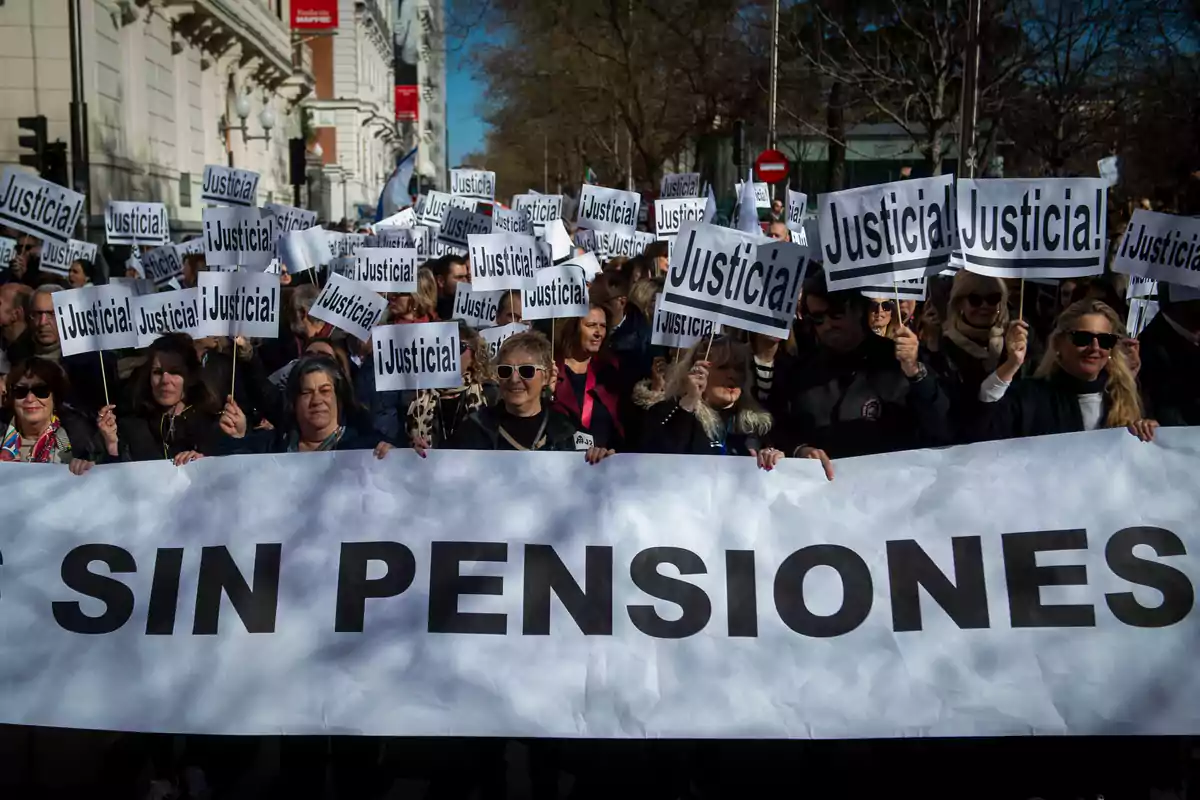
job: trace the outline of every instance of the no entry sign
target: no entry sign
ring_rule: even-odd
[[[756,175],[759,180],[770,183],[777,183],[787,179],[789,172],[789,162],[786,156],[778,150],[768,149],[760,153],[756,159],[754,166]]]

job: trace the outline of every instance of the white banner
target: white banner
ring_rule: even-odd
[[[712,335],[714,323],[711,319],[703,319],[666,311],[663,307],[663,296],[661,292],[655,299],[655,305],[651,345],[685,349],[692,347],[702,339]]]
[[[451,195],[472,198],[478,200],[493,201],[495,197],[496,172],[467,169],[452,169],[450,173],[451,179]]]
[[[161,292],[137,297],[134,302],[137,348],[147,347],[162,334],[178,332],[198,336],[200,313],[200,294],[198,288]]]
[[[84,204],[84,196],[58,185],[30,175],[16,166],[7,166],[0,178],[0,225],[16,229],[41,239],[64,243],[70,239]]]
[[[957,193],[958,223],[965,267],[970,271],[995,277],[1058,279],[1103,274],[1107,248],[1106,227],[1107,185],[1100,178],[1045,178],[1041,179],[959,179]]]
[[[898,297],[901,301],[906,300],[922,301],[926,299],[927,285],[927,278],[921,278],[899,281],[889,285],[870,286],[860,288],[860,293],[869,298],[883,300],[894,300]]]
[[[276,237],[275,216],[262,216],[258,208],[205,208],[202,213],[205,245],[205,259],[208,266],[244,267],[261,271],[267,267],[275,256]]]
[[[660,187],[660,197],[665,199],[676,198],[694,198],[701,195],[700,173],[667,173],[662,176]]]
[[[799,233],[804,231],[804,222],[807,209],[807,195],[802,192],[798,192],[788,188],[787,193],[786,212],[785,223],[788,229],[793,232]]]
[[[183,266],[178,250],[174,245],[168,244],[142,254],[142,262],[145,276],[154,282],[156,286],[162,286],[172,279],[182,274]]]
[[[560,220],[562,215],[563,195],[521,194],[513,197],[513,210],[527,212],[533,223],[536,233],[541,234],[549,222],[556,220]]]
[[[362,342],[371,337],[372,330],[382,317],[387,307],[387,301],[371,288],[337,274],[331,274],[321,292],[308,312],[310,316],[328,323],[350,334]]]
[[[332,257],[328,238],[330,233],[319,226],[304,230],[287,233],[280,236],[277,245],[278,256],[289,272],[293,276],[329,263]]]
[[[423,224],[436,227],[441,224],[447,211],[451,206],[451,195],[438,191],[431,191],[425,196],[420,215],[420,220]]]
[[[317,224],[318,214],[317,212],[282,204],[268,203],[263,206],[263,211],[275,217],[276,221],[276,232],[281,235],[287,233],[309,229]]]
[[[534,235],[536,231],[531,218],[526,212],[519,210],[509,210],[497,206],[492,212],[492,229],[496,232],[501,232]]]
[[[673,199],[660,199],[655,201],[655,222],[656,234],[659,239],[677,236],[684,221],[704,222],[707,198],[687,197]]]
[[[0,464],[0,484],[9,510],[3,543],[0,661],[6,668],[0,723],[179,734],[795,739],[1200,734],[1200,680],[1187,657],[1195,645],[1200,456],[1200,430],[1160,429],[1156,444],[1142,444],[1124,431],[1103,431],[844,460],[831,484],[816,461],[789,459],[767,474],[749,458],[618,455],[593,468],[577,453],[430,452],[427,460],[399,449],[380,462],[369,451],[210,458],[179,468],[163,461],[97,467],[81,478],[56,465]],[[979,505],[1003,485],[1005,502]]]
[[[533,286],[535,282],[535,266],[539,244],[533,236],[504,233],[485,234],[472,234],[469,239],[470,264],[473,288],[478,291],[515,290]]]
[[[387,391],[450,388],[462,385],[459,327],[455,321],[386,325],[375,328],[373,332],[375,379],[377,391]]]
[[[456,247],[465,248],[469,246],[469,239],[477,235],[490,234],[492,230],[492,217],[459,208],[453,207],[447,211],[445,219],[439,228],[437,238],[439,242]]]
[[[360,248],[355,256],[356,266],[354,279],[365,287],[377,292],[415,293],[417,289],[418,254],[415,248]]]
[[[935,274],[945,268],[954,245],[954,175],[900,181],[818,196],[819,211],[818,218],[819,234],[829,288],[839,290],[875,285]]]
[[[203,174],[201,201],[219,205],[250,207],[257,207],[257,189],[260,176],[255,172],[216,165],[206,165]]]
[[[137,338],[134,323],[133,295],[127,287],[115,284],[107,284],[57,292],[52,295],[62,355],[66,356],[103,350],[137,347]]]
[[[470,283],[460,281],[456,285],[453,316],[466,322],[470,327],[477,328],[495,325],[498,314],[498,304],[504,290],[490,291],[474,291]]]
[[[490,358],[494,361],[498,357],[499,349],[506,340],[517,334],[529,331],[531,326],[523,322],[514,322],[503,326],[485,328],[478,331],[488,349]]]
[[[139,245],[153,245],[158,246],[168,244],[170,240],[170,229],[167,209],[163,203],[145,202],[108,201],[105,211],[105,221],[106,241],[110,244]]]
[[[669,311],[779,338],[786,338],[795,315],[796,305],[807,264],[807,251],[799,245],[776,241],[708,224],[686,222],[672,254],[663,296],[663,307]]]
[[[1138,209],[1133,214],[1115,255],[1112,266],[1114,271],[1134,276],[1141,276],[1164,282],[1200,288],[1200,219]]]
[[[277,338],[279,334],[279,316],[280,282],[277,276],[261,272],[217,272],[205,271],[198,274],[201,313],[198,336],[208,336]]]
[[[640,197],[638,193],[584,184],[581,191],[577,214],[577,225],[594,231],[615,232],[630,234],[636,229]]]
[[[589,309],[587,277],[582,267],[567,264],[536,270],[536,287],[521,290],[522,320],[532,321],[545,319],[586,317]]]

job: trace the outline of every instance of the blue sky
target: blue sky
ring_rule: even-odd
[[[483,149],[485,125],[477,112],[483,89],[483,84],[473,78],[473,67],[466,59],[471,51],[469,36],[465,47],[463,41],[448,41],[447,68],[447,120],[449,144],[449,160],[451,168],[458,165],[465,154]]]

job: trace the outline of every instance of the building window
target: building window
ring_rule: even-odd
[[[180,201],[179,203],[181,208],[192,208],[192,200],[191,177],[189,172],[180,173],[179,193]]]

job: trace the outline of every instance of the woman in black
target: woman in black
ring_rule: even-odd
[[[624,449],[625,434],[621,410],[621,400],[626,394],[618,360],[606,347],[608,332],[608,314],[603,306],[592,304],[586,317],[563,320],[556,343],[559,360],[555,365],[559,379],[555,388],[553,409],[569,418],[577,431],[588,436],[594,446],[605,449]]]
[[[162,336],[150,345],[145,362],[133,378],[133,414],[117,419],[114,406],[108,405],[101,410],[97,421],[109,459],[125,461],[147,461],[163,459],[182,465],[210,453],[218,435],[217,423],[220,405],[205,383],[193,340],[188,334],[170,333]]]

